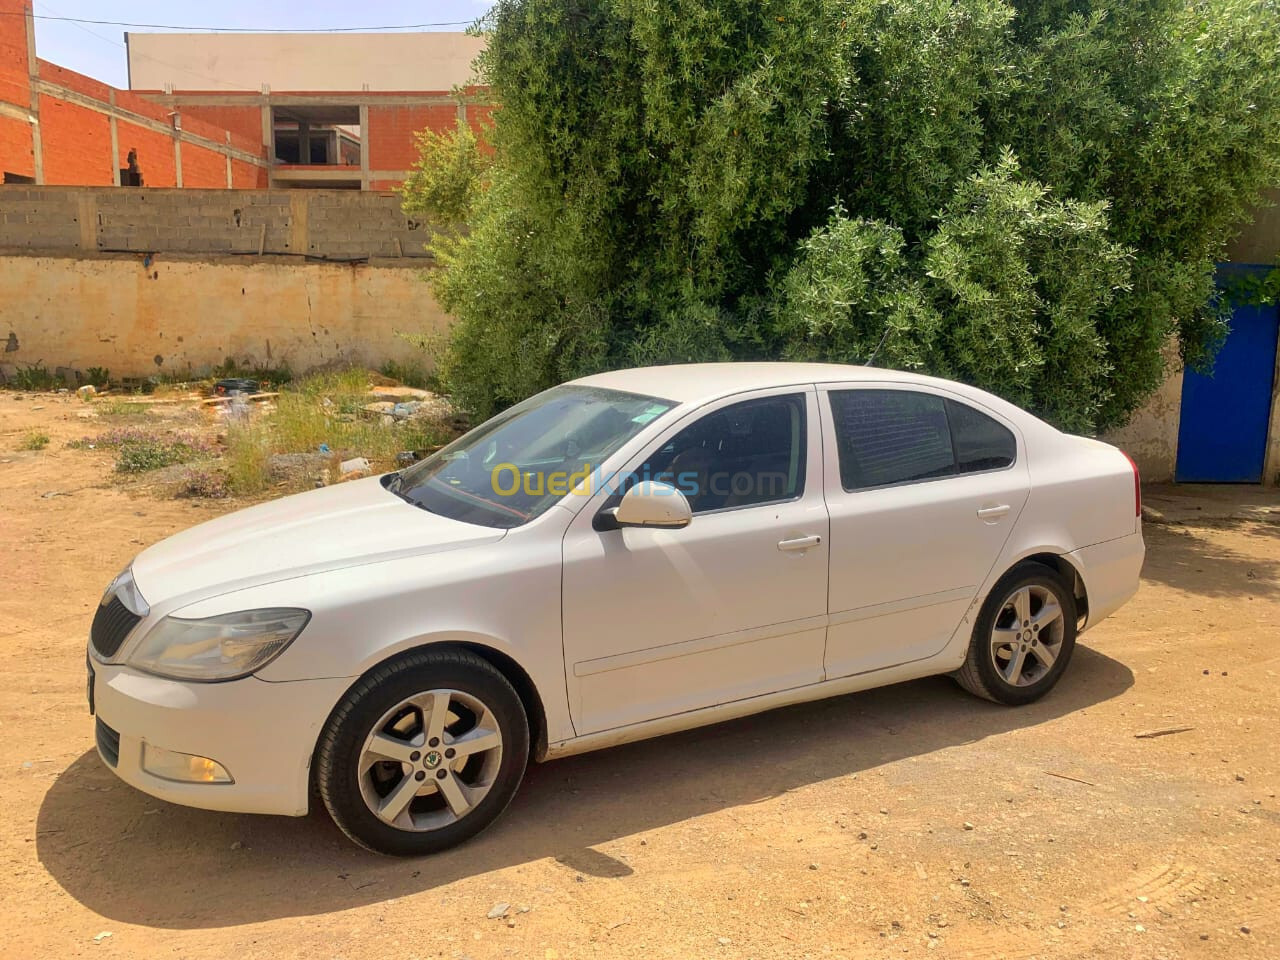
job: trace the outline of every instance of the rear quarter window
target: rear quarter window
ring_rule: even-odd
[[[1012,465],[1016,458],[1016,441],[1012,432],[994,419],[962,403],[947,399],[946,403],[958,473],[969,473],[1006,468]]]

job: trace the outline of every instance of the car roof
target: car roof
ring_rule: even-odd
[[[574,385],[591,386],[653,396],[682,403],[699,403],[741,392],[803,384],[858,381],[925,384],[968,392],[973,389],[954,382],[896,370],[854,365],[786,362],[725,362],[721,363],[681,364],[626,369],[598,374],[572,381]]]

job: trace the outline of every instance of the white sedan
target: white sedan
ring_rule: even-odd
[[[1135,594],[1144,554],[1137,470],[1124,454],[1104,443],[1065,434],[991,394],[953,382],[874,368],[778,363],[690,365],[627,370],[589,377],[548,390],[495,417],[425,461],[394,473],[258,505],[190,529],[143,551],[107,590],[91,627],[88,687],[100,756],[123,780],[158,798],[213,810],[303,815],[314,784],[335,821],[354,841],[381,852],[408,855],[435,852],[471,837],[498,817],[517,791],[526,764],[932,674],[951,674],[970,692],[1004,704],[1025,704],[1048,693],[1066,670],[1077,637]]]

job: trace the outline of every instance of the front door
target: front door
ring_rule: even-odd
[[[650,451],[626,468],[634,476],[665,479],[686,493],[694,514],[691,525],[680,530],[630,528],[601,532],[593,529],[592,518],[618,498],[598,492],[570,525],[564,540],[563,609],[565,663],[573,722],[579,736],[820,681],[825,637],[828,519],[823,497],[821,447],[813,386],[754,393],[711,404],[676,423]]]
[[[883,384],[853,384],[819,391],[829,450],[825,487],[831,519],[830,616],[825,668],[830,679],[920,660],[939,653],[953,635],[1000,554],[1029,495],[1028,471],[1011,425],[994,413],[940,393]]]

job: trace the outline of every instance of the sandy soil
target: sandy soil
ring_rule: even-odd
[[[1166,495],[1188,522],[1147,526],[1149,552],[1142,591],[1121,613],[1088,634],[1057,691],[1031,708],[1007,709],[976,701],[942,677],[796,708],[534,768],[507,815],[483,837],[449,854],[412,862],[370,856],[347,843],[320,810],[303,819],[218,815],[157,802],[116,781],[94,754],[84,691],[84,639],[101,588],[138,549],[230,506],[160,500],[114,486],[108,455],[62,448],[87,430],[75,399],[0,393],[0,617],[9,647],[0,697],[0,903],[0,957],[460,958],[776,958],[929,955],[944,957],[1270,958],[1280,955],[1280,706],[1275,625],[1280,615],[1279,500],[1258,490],[1208,491],[1204,509],[1186,490]],[[22,433],[38,424],[54,438],[45,452],[13,452]],[[1134,734],[1174,725],[1193,729],[1149,740]],[[508,918],[485,919],[496,903],[510,903]],[[1246,499],[1252,511],[1228,519]]]

